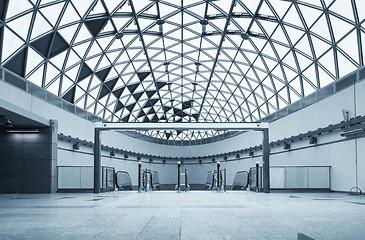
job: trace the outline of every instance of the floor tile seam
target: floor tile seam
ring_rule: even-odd
[[[147,227],[150,223],[155,217],[157,213],[157,211],[149,220],[139,233],[135,239],[135,240],[139,240],[138,239],[142,234]]]
[[[158,222],[159,217],[164,216],[163,213],[165,211],[170,209],[169,209],[160,208],[151,218],[146,224],[139,234],[138,235],[136,239],[138,239],[142,236],[144,232],[150,229],[153,229],[155,225],[155,222]],[[181,209],[179,208],[177,209],[171,209],[172,210],[178,211],[180,216],[177,221],[179,222],[175,223],[179,225],[179,239],[181,239]]]
[[[242,218],[238,213],[233,211],[234,210],[229,209],[228,211],[230,211],[232,215],[236,215],[239,219],[241,218],[245,224],[249,226],[253,231],[257,232],[256,227],[257,226],[251,225],[249,219],[247,222],[247,220]],[[293,232],[297,232],[296,229],[293,228],[284,224],[280,223],[283,227],[283,228],[287,229],[291,229]],[[270,239],[270,236],[266,236],[266,234],[264,234],[261,232],[257,233],[264,239]]]
[[[219,233],[223,240],[225,240],[225,238],[219,227],[216,223],[217,222],[213,220],[216,220],[211,218],[213,217],[211,216],[209,211],[206,210],[208,209],[204,209],[205,213],[206,212],[208,217],[214,225],[216,230],[218,230]]]
[[[115,228],[113,227],[119,223],[116,221],[115,220],[114,224],[111,225],[106,227],[93,237],[90,239],[95,239],[99,236],[104,233],[109,229]]]

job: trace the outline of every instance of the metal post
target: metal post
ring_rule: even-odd
[[[138,193],[142,192],[141,191],[141,162],[138,162]]]
[[[263,140],[262,144],[263,156],[262,163],[263,161],[263,189],[264,193],[270,193],[270,173],[269,154],[269,130],[267,129],[263,129]]]
[[[220,162],[217,162],[217,191],[220,191]]]
[[[101,161],[101,141],[100,136],[101,132],[100,129],[95,128],[94,133],[94,193],[100,193],[100,179]]]
[[[178,176],[177,181],[178,179],[177,187],[177,191],[180,192],[180,176],[181,166],[181,162],[178,162]]]
[[[255,164],[256,168],[256,190],[255,188],[256,192],[259,192],[259,162],[256,162],[256,166]]]
[[[148,169],[145,169],[144,174],[144,189],[146,193],[148,191],[147,187],[148,189]]]
[[[188,190],[188,182],[187,175],[187,171],[185,168],[185,189],[184,189],[186,193]]]
[[[226,169],[224,169],[224,192],[226,192]]]

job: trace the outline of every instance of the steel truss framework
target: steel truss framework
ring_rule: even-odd
[[[270,0],[242,1],[184,0],[179,1],[165,0],[124,0],[120,1],[110,0],[2,0],[0,4],[0,61],[4,67],[62,98],[111,122],[253,122],[273,113],[327,85],[350,72],[364,65],[365,42],[365,2],[361,0],[314,0],[308,1]],[[146,135],[166,139],[192,140],[213,137],[223,131],[143,131]]]
[[[266,193],[270,193],[270,174],[269,167],[270,169],[269,156],[269,124],[257,122],[255,123],[119,123],[101,122],[95,124],[94,135],[94,193],[99,193],[101,188],[100,184],[101,170],[101,131],[122,130],[122,131],[139,130],[178,130],[182,131],[197,130],[217,130],[252,131],[261,131],[263,135],[262,146],[262,156],[263,176],[262,174],[263,190]]]

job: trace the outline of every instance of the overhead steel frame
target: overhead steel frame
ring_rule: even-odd
[[[121,131],[142,130],[140,131],[153,130],[222,130],[249,131],[260,131],[263,133],[262,148],[263,182],[263,192],[270,193],[269,152],[269,125],[267,122],[247,123],[175,123],[122,123],[100,122],[96,122],[94,130],[94,193],[100,193],[101,156],[101,131],[111,131],[116,130]]]

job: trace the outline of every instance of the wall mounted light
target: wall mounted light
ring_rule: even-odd
[[[254,156],[254,152],[253,151],[249,151],[249,156],[252,156],[250,157]]]
[[[73,146],[73,150],[79,150],[80,146],[79,147],[79,143],[74,143]]]
[[[290,150],[290,146],[291,147],[289,143],[284,143],[284,149],[286,150]]]
[[[340,134],[340,136],[345,137],[353,137],[358,135],[362,135],[365,134],[365,129],[363,128],[357,128],[359,129],[355,129],[347,131],[346,131]]]
[[[113,149],[110,153],[110,156],[113,157],[115,156],[115,151]]]
[[[309,137],[309,144],[316,144],[317,142],[317,138],[315,137]]]

